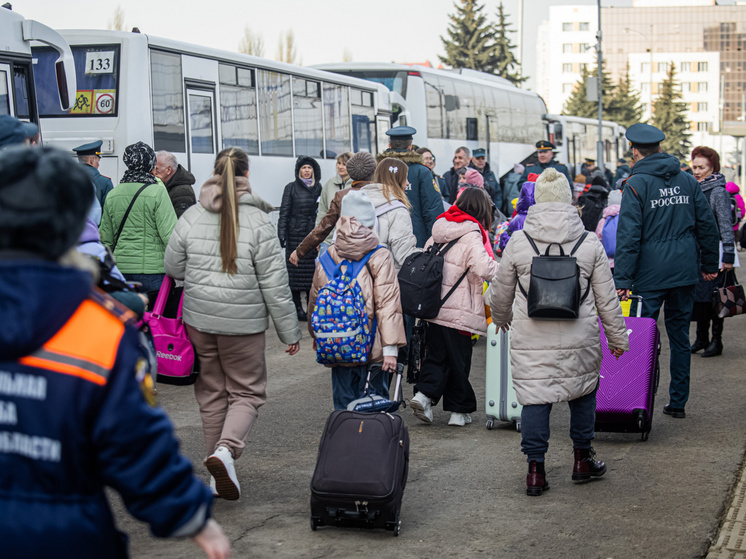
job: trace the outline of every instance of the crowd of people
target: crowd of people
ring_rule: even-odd
[[[601,360],[599,317],[611,352],[617,358],[630,349],[620,301],[633,292],[642,296],[642,316],[657,318],[662,307],[671,350],[669,400],[662,413],[684,419],[692,353],[712,358],[722,353],[723,320],[712,312],[712,289],[738,264],[736,208],[744,209],[736,186],[721,175],[718,153],[707,147],[694,148],[691,175],[659,147],[665,133],[644,123],[630,126],[631,165],[620,159],[616,177],[589,164],[576,179],[554,157],[550,141],[537,142],[537,165],[516,165],[501,183],[489,165],[484,149],[457,148],[451,168],[441,177],[435,173],[435,157],[428,148],[413,146],[414,128],[403,126],[389,130],[390,148],[379,155],[343,153],[336,158],[336,174],[323,185],[319,163],[309,155],[297,158],[293,180],[285,186],[276,226],[268,215],[275,209],[252,191],[249,156],[239,148],[226,148],[217,155],[212,176],[194,193],[195,178],[170,152],[156,152],[143,141],[124,148],[126,170],[116,186],[98,171],[101,141],[76,147],[78,162],[56,149],[33,147],[33,125],[0,116],[0,287],[7,327],[0,334],[0,392],[26,420],[0,439],[0,510],[7,521],[0,530],[12,552],[26,548],[28,533],[38,532],[37,551],[52,553],[63,542],[79,556],[114,556],[126,549],[126,539],[114,526],[103,490],[108,485],[121,492],[129,510],[161,537],[192,536],[210,557],[228,557],[230,546],[211,516],[212,498],[239,499],[242,491],[235,467],[267,396],[266,335],[270,319],[289,356],[299,353],[302,322],[306,322],[319,361],[331,369],[333,408],[343,410],[366,393],[389,398],[389,375],[407,360],[415,317],[403,312],[397,274],[411,256],[423,252],[443,256],[441,298],[438,314],[424,320],[426,349],[410,406],[417,420],[433,423],[432,407],[442,400],[451,426],[466,427],[479,407],[470,381],[473,336],[487,334],[486,304],[496,327],[512,331],[510,360],[518,399],[522,406],[522,449],[528,461],[527,495],[540,495],[549,488],[545,466],[552,404],[567,401],[570,407],[574,481],[601,476],[607,471],[591,447]],[[204,486],[178,449],[165,411],[153,406],[149,348],[137,334],[136,323],[167,275],[183,286],[183,319],[201,365],[194,388],[203,426],[209,487]],[[555,244],[575,251],[581,289],[586,291],[576,319],[562,325],[529,317],[525,292],[535,251]],[[338,312],[361,319],[355,332],[324,331]],[[121,289],[109,289],[114,299],[92,288],[102,283],[102,269]],[[689,344],[689,321],[697,321],[696,340]],[[346,335],[351,342],[334,346],[328,341]],[[48,504],[28,508],[29,495]]]

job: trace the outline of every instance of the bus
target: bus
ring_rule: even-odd
[[[449,167],[456,148],[464,146],[473,151],[478,147],[486,150],[488,163],[497,178],[509,172],[515,163],[526,161],[535,152],[535,142],[546,138],[542,118],[546,111],[546,104],[537,93],[515,87],[506,79],[469,69],[442,70],[424,66],[389,63],[334,63],[314,66],[320,69],[368,80],[385,85],[391,93],[393,115],[398,125],[411,125],[418,131],[413,140],[416,145],[429,147],[439,162],[441,172]]]
[[[579,173],[580,169],[586,158],[597,159],[598,119],[571,116],[547,114],[544,118],[548,140],[555,143],[558,161],[567,163],[573,177]],[[602,121],[602,136],[604,144],[604,162],[606,167],[612,171],[616,168],[617,160],[625,156],[628,150],[625,136],[626,128],[614,122],[608,121]]]
[[[12,11],[9,4],[0,7],[0,115],[10,115],[29,122],[39,123],[39,114],[37,108],[37,93],[35,88],[34,75],[35,67],[32,56],[32,41],[46,45],[50,52],[51,73],[53,80],[48,89],[50,101],[60,110],[68,110],[75,97],[76,85],[73,56],[68,44],[56,31],[34,20],[27,20],[21,15]]]
[[[50,100],[54,89],[53,52],[47,47],[34,48],[36,86],[39,93],[39,115],[46,142],[69,151],[77,145],[96,140],[103,140],[100,170],[116,184],[126,169],[121,159],[125,147],[140,140],[157,150],[169,151],[196,177],[196,194],[212,173],[216,154],[227,146],[238,146],[250,155],[250,181],[253,191],[276,207],[280,205],[284,185],[294,179],[295,158],[302,155],[317,158],[322,170],[322,182],[335,175],[335,160],[340,153],[364,151],[376,154],[387,147],[385,132],[390,126],[391,108],[386,87],[366,81],[303,67],[132,32],[85,30],[62,30],[61,35],[71,44],[78,85],[73,106],[66,111]]]

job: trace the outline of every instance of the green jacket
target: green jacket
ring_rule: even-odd
[[[711,208],[694,176],[680,172],[679,160],[665,153],[655,153],[635,163],[631,176],[625,180],[618,222],[614,275],[617,288],[639,291],[660,290],[698,284],[698,257],[702,259],[702,271],[712,273],[718,268],[719,234]]]
[[[135,202],[119,237],[114,254],[117,265],[123,274],[164,274],[164,253],[177,219],[171,200],[163,183],[159,180],[144,189]],[[142,183],[120,183],[108,194],[102,217],[100,228],[101,242],[109,248],[114,247],[114,239],[127,209],[136,192],[142,187]]]

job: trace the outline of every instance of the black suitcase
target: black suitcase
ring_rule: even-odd
[[[319,526],[329,525],[342,527],[383,528],[398,536],[400,529],[400,512],[403,493],[408,475],[409,455],[409,438],[408,431],[399,415],[384,412],[368,413],[343,410],[338,410],[329,415],[319,447],[318,460],[311,484],[311,527],[314,531]]]

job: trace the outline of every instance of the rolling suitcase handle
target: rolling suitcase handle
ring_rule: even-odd
[[[635,299],[636,303],[636,310],[637,312],[636,317],[639,318],[641,317],[643,296],[635,295],[630,294],[628,297],[630,304],[629,309],[626,311],[628,314],[624,316],[627,316],[631,315],[631,300]],[[622,305],[623,315],[626,307]],[[622,303],[626,302],[620,299]]]
[[[381,411],[389,413],[396,412],[400,406],[405,405],[401,393],[401,385],[404,365],[398,362],[396,370],[396,380],[393,399],[392,400],[370,393],[370,382],[373,375],[371,374],[372,368],[368,370],[363,397],[352,402],[348,406],[348,411],[376,412]],[[384,373],[380,367],[376,367],[377,370],[375,374]]]

